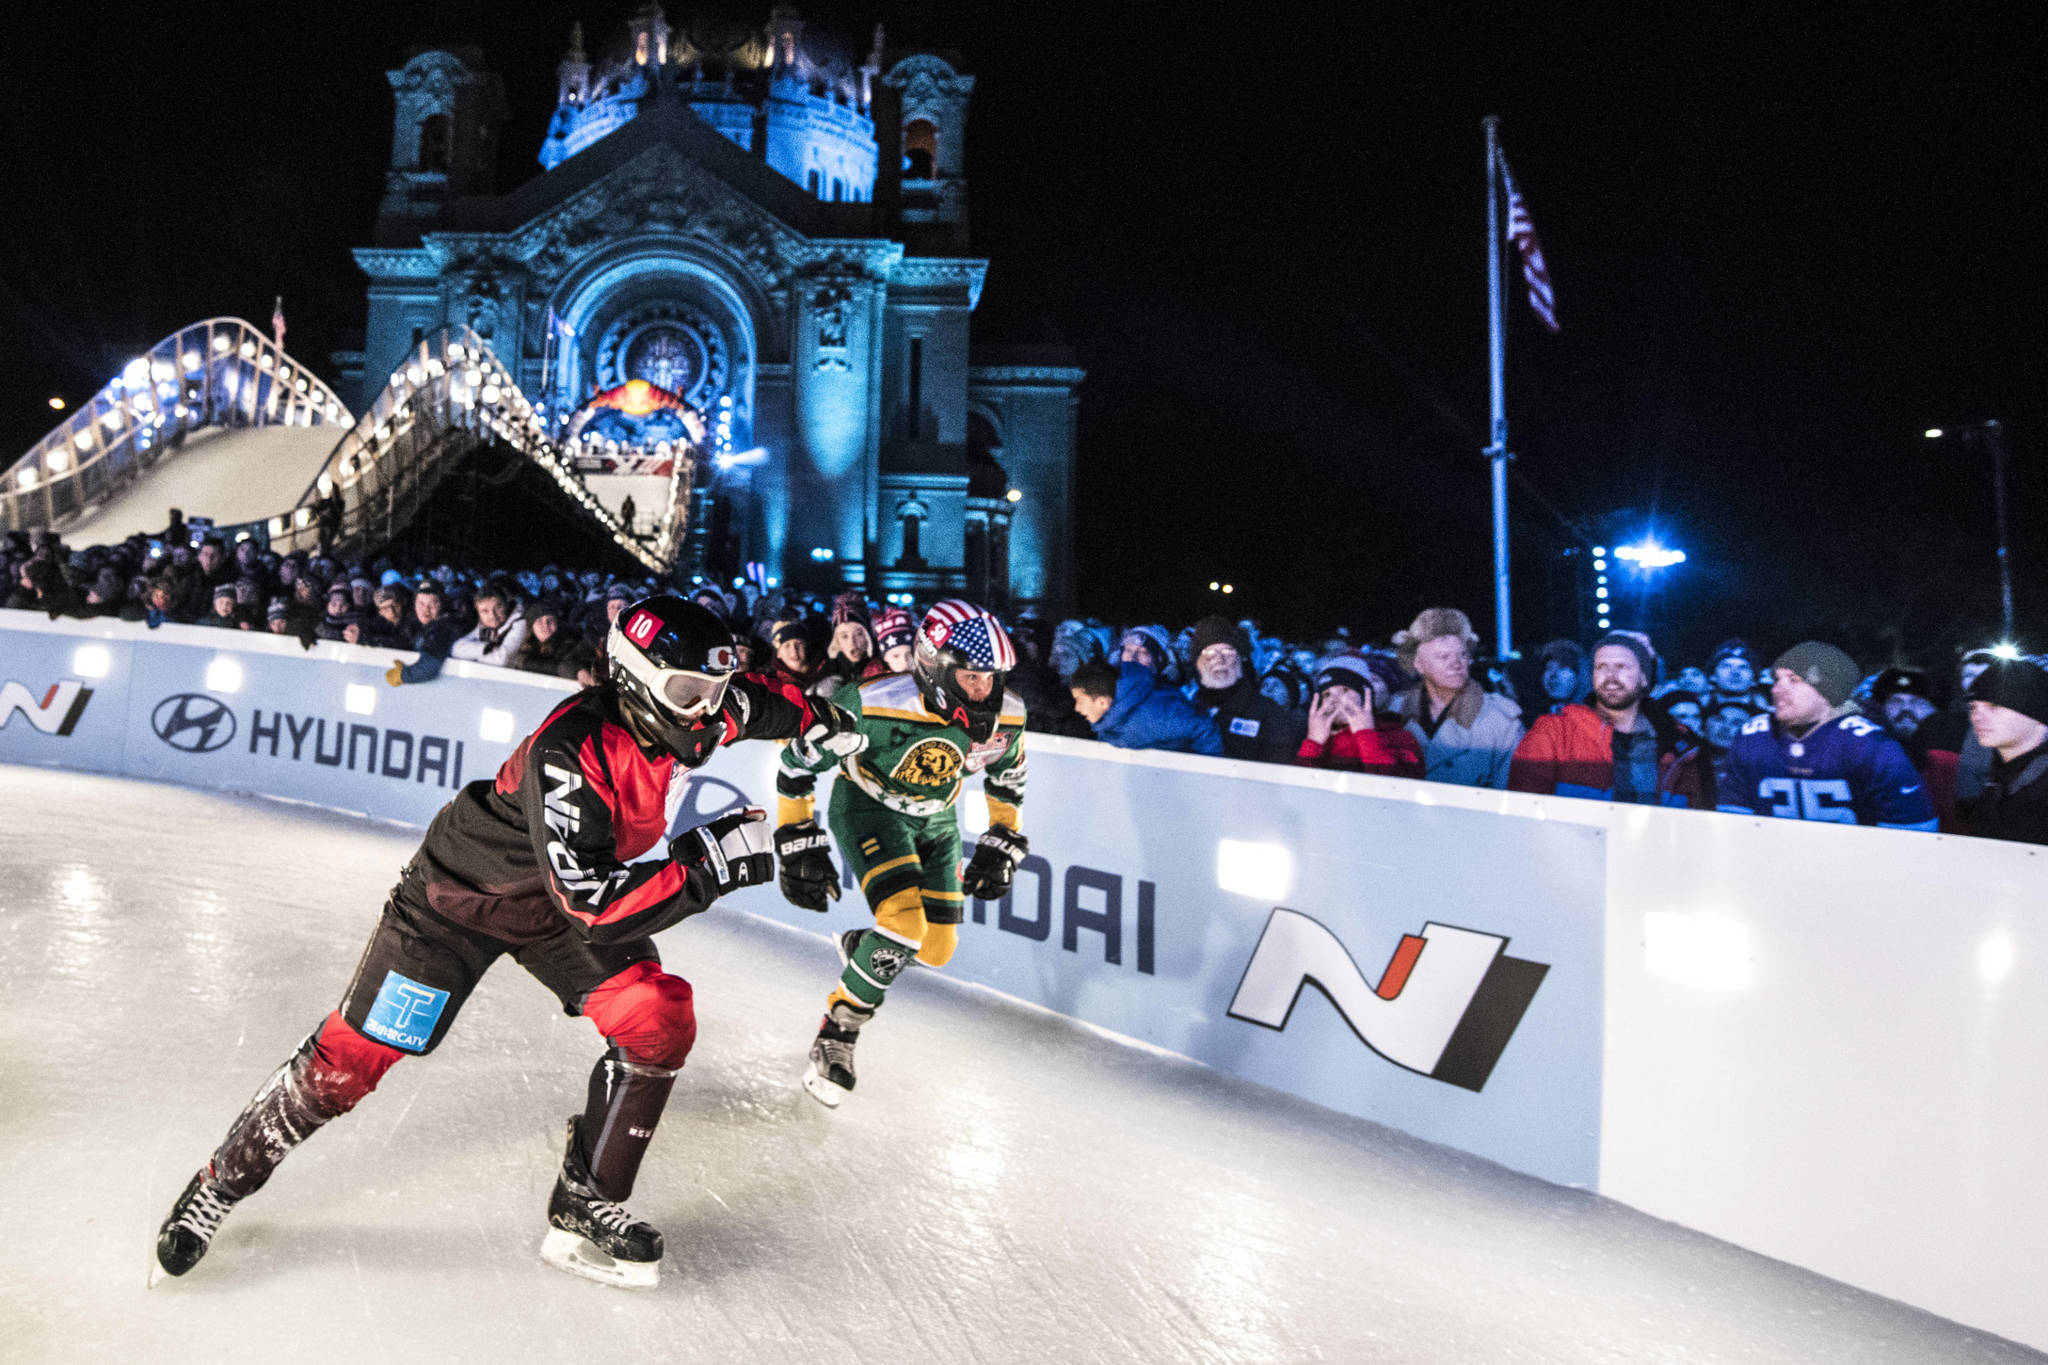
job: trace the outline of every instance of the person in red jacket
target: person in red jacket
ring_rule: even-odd
[[[1512,755],[1507,786],[1512,791],[1575,796],[1634,804],[1691,805],[1696,775],[1678,731],[1660,709],[1643,704],[1656,678],[1656,655],[1648,637],[1638,632],[1614,630],[1595,643],[1592,665],[1593,688],[1587,703],[1569,703],[1555,713],[1538,717]]]
[[[1296,756],[1297,765],[1420,779],[1425,771],[1420,747],[1399,716],[1381,716],[1375,705],[1375,680],[1366,660],[1345,654],[1326,661],[1313,680],[1313,696],[1308,717],[1308,732]]]

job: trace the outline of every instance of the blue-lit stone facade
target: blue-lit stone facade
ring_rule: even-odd
[[[419,336],[453,321],[472,326],[514,370],[524,391],[560,415],[635,377],[681,396],[734,451],[762,450],[757,461],[699,470],[728,533],[705,568],[755,561],[789,585],[849,579],[873,594],[963,592],[1015,603],[1069,598],[1074,410],[1082,373],[1059,350],[1005,351],[975,337],[974,318],[988,264],[969,250],[963,139],[973,79],[934,55],[887,56],[881,31],[859,63],[806,32],[796,11],[778,6],[762,26],[720,37],[671,26],[659,6],[646,5],[593,60],[577,27],[562,65],[539,176],[504,194],[488,183],[506,96],[473,52],[427,51],[390,76],[395,99],[393,154],[374,244],[355,253],[369,280],[365,350],[342,356],[345,397],[367,399]]]

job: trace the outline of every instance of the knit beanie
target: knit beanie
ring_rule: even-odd
[[[1466,614],[1456,608],[1438,607],[1427,609],[1420,613],[1406,630],[1396,633],[1393,642],[1404,665],[1411,666],[1418,648],[1431,640],[1448,636],[1456,636],[1464,640],[1469,648],[1478,646],[1479,640]]]
[[[829,612],[830,623],[835,627],[841,624],[855,623],[872,629],[867,602],[857,590],[838,593],[832,600]]]
[[[1715,648],[1709,668],[1710,670],[1726,658],[1736,657],[1753,664],[1753,656],[1749,646],[1739,638],[1731,638]]]
[[[1646,684],[1654,684],[1658,679],[1657,656],[1649,637],[1642,632],[1623,630],[1613,630],[1601,636],[1594,644],[1592,653],[1595,657],[1601,648],[1612,646],[1627,648],[1635,656],[1642,671]]]
[[[1240,626],[1221,615],[1209,615],[1196,622],[1190,644],[1191,656],[1198,658],[1205,649],[1214,644],[1229,644],[1248,665],[1251,655],[1251,645]]]
[[[878,649],[884,652],[893,647],[913,645],[915,638],[915,626],[909,614],[899,608],[888,607],[875,614],[873,621],[873,629],[876,636]]]
[[[1931,682],[1927,674],[1916,669],[1893,668],[1879,673],[1873,681],[1870,694],[1873,704],[1882,706],[1890,697],[1904,693],[1931,701],[1933,697]]]
[[[1312,679],[1312,692],[1318,694],[1333,685],[1345,686],[1360,694],[1361,700],[1372,695],[1377,702],[1375,680],[1364,658],[1354,655],[1340,654],[1324,659],[1319,665]]]
[[[1790,670],[1812,685],[1832,707],[1838,707],[1848,700],[1861,681],[1861,674],[1853,658],[1837,647],[1822,642],[1808,641],[1793,646],[1778,657],[1772,665],[1773,677],[1778,669]]]
[[[1985,702],[2017,711],[2043,723],[2048,723],[2048,656],[2036,655],[2017,658],[2000,658],[1991,663],[1974,681],[1968,693],[1969,700]]]

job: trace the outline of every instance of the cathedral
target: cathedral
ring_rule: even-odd
[[[975,80],[935,54],[889,54],[880,28],[864,57],[841,50],[781,5],[756,29],[674,28],[659,4],[647,3],[605,48],[572,31],[536,176],[504,193],[493,184],[506,94],[474,52],[429,49],[389,74],[395,102],[391,159],[372,244],[353,253],[369,280],[364,350],[339,354],[343,397],[359,410],[427,333],[464,323],[485,339],[560,435],[613,394],[657,392],[700,431],[689,509],[695,570],[752,573],[798,588],[851,582],[875,599],[960,593],[999,604],[1065,601],[1071,594],[1072,465],[1079,370],[1063,347],[991,345],[975,331],[987,263],[970,243],[964,135]]]

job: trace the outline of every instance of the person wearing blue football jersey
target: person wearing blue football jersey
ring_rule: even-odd
[[[1923,780],[1900,745],[1880,725],[1850,710],[1847,704],[1861,677],[1854,660],[1839,648],[1820,642],[1803,642],[1781,655],[1772,666],[1773,713],[1754,718],[1739,732],[1730,750],[1717,798],[1720,810],[1781,818],[1931,831],[1937,829],[1937,818]]]

